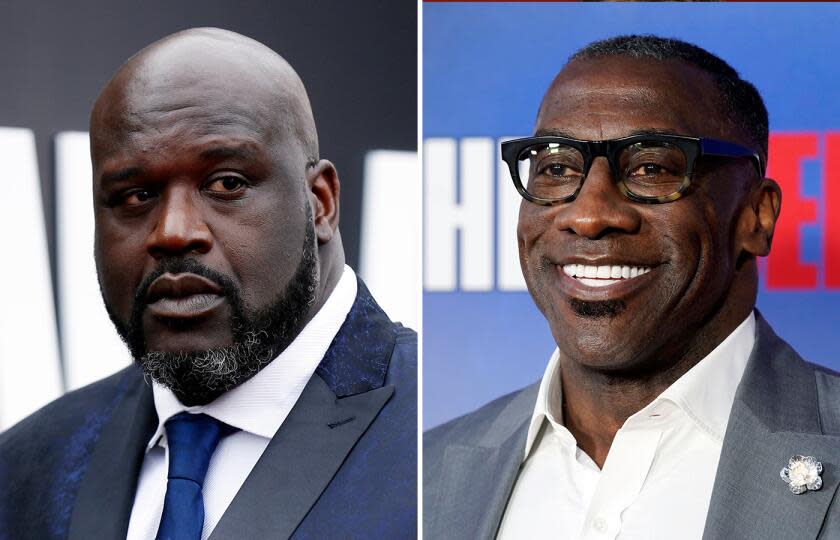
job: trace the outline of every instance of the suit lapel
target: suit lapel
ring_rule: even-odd
[[[840,437],[822,434],[819,403],[814,371],[789,346],[776,336],[761,316],[757,314],[756,343],[738,390],[728,424],[714,486],[704,534],[706,540],[721,538],[816,538],[840,480]],[[823,488],[794,496],[780,477],[780,472],[792,455],[812,455],[824,464]]]
[[[346,319],[291,412],[273,438],[211,535],[210,540],[253,538],[289,538],[326,488],[358,440],[365,432],[394,392],[393,386],[383,386],[396,338],[397,329],[375,302],[360,279],[357,296]]]
[[[393,393],[393,386],[386,386],[339,400],[322,379],[316,374],[308,383],[298,401],[265,451],[211,535],[210,540],[252,538],[288,538],[315,503],[355,444]]]
[[[157,425],[151,389],[145,384],[139,370],[131,368],[127,390],[122,399],[105,425],[91,456],[87,471],[79,487],[70,523],[69,540],[84,540],[94,538],[125,538],[134,499],[139,470],[143,459],[145,448]]]
[[[442,478],[438,496],[432,504],[434,509],[428,509],[433,521],[426,534],[436,538],[464,538],[493,539],[496,534],[522,462],[528,429],[536,398],[539,385],[533,385],[523,391],[509,403],[476,444],[453,444],[445,449],[440,467],[446,473]]]

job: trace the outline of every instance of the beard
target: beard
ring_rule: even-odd
[[[117,318],[106,300],[106,309],[120,336],[145,375],[173,392],[184,405],[190,406],[207,404],[221,395],[251,378],[291,344],[302,329],[305,315],[315,302],[319,271],[316,252],[314,226],[311,220],[306,220],[306,230],[301,259],[289,284],[266,308],[249,311],[244,304],[240,290],[230,278],[205,266],[195,259],[184,257],[162,259],[157,267],[138,287],[135,293],[129,322],[125,323]],[[231,309],[232,345],[202,350],[168,352],[147,350],[142,320],[147,292],[153,281],[167,272],[174,274],[188,272],[210,279],[219,285]],[[172,323],[172,327],[177,328],[179,323]]]
[[[595,318],[615,318],[626,309],[625,301],[619,300],[591,301],[585,301],[574,298],[570,299],[570,305],[574,312],[580,317]]]

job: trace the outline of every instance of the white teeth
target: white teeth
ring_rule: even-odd
[[[586,285],[595,286],[604,286],[619,282],[623,279],[630,279],[644,274],[650,271],[651,267],[633,267],[626,265],[603,265],[599,266],[578,264],[567,264],[562,267],[563,272],[568,276],[576,278]]]
[[[619,282],[619,279],[598,279],[580,278],[579,281],[584,284],[589,286],[600,287],[611,285]]]

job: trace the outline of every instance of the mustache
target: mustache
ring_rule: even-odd
[[[147,293],[152,283],[163,274],[169,273],[173,274],[190,273],[203,277],[216,283],[222,291],[222,295],[231,298],[239,298],[239,291],[232,279],[225,275],[208,267],[197,260],[189,257],[171,257],[162,259],[151,273],[145,277],[135,291],[133,298],[133,311],[135,312],[143,308],[146,304]]]

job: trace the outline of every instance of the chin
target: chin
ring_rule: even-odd
[[[645,366],[654,359],[653,334],[645,329],[624,330],[627,326],[614,319],[605,318],[589,319],[576,318],[575,325],[564,325],[555,335],[561,354],[570,361],[584,368],[613,375],[627,375],[647,371],[651,366]],[[639,339],[642,335],[651,336],[645,339]]]
[[[229,340],[222,341],[217,339],[203,339],[199,337],[191,336],[185,339],[165,340],[166,341],[149,340],[144,354],[202,354],[208,351],[216,350],[230,347],[234,344]]]

